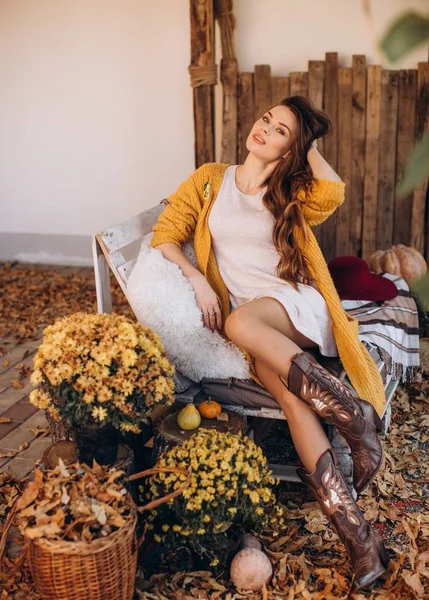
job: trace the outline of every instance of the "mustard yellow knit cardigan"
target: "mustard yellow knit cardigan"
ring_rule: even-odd
[[[358,336],[358,322],[344,311],[320,248],[310,227],[320,224],[329,217],[344,200],[344,183],[317,179],[310,194],[302,197],[305,216],[308,224],[306,244],[302,230],[296,232],[298,245],[307,258],[311,274],[326,302],[332,318],[334,335],[339,355],[346,372],[359,397],[369,401],[381,415],[385,404],[384,386],[379,372],[374,362]],[[208,216],[219,191],[227,165],[214,163],[203,165],[169,197],[169,203],[162,213],[153,229],[154,235],[151,244],[152,248],[163,243],[173,243],[181,247],[194,233],[194,246],[199,268],[219,297],[222,312],[223,324],[230,311],[230,305],[228,291],[221,277],[211,243],[211,237],[208,225]]]

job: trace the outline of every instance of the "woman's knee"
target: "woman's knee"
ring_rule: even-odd
[[[228,316],[225,322],[225,332],[229,339],[236,342],[251,334],[252,328],[252,321],[254,324],[254,319],[243,310],[239,308],[237,308]]]

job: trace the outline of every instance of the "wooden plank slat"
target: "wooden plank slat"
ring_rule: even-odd
[[[367,79],[366,64],[366,57],[363,55],[353,55],[353,76],[352,131],[352,173],[348,208],[350,215],[350,232],[351,254],[357,256],[361,256],[362,246],[362,231],[365,159],[366,106],[366,83]]]
[[[406,162],[415,141],[416,123],[417,70],[399,70],[399,91],[398,114],[397,153],[396,174],[397,184],[402,178]],[[409,246],[411,242],[411,221],[413,192],[407,196],[402,198],[396,197],[395,206],[394,233],[394,244],[401,243]]]
[[[255,65],[254,86],[254,96],[255,100],[254,109],[254,121],[260,119],[263,115],[271,106],[271,67],[268,65]]]
[[[339,256],[349,255],[351,251],[350,236],[350,214],[348,207],[351,183],[352,165],[352,95],[353,91],[352,84],[352,80],[353,72],[351,68],[343,68],[339,69],[338,129],[340,144],[338,160],[338,173],[345,184],[345,207],[342,213],[342,223],[337,227],[336,236],[336,255]]]
[[[413,191],[411,224],[410,245],[418,250],[423,254],[425,250],[425,216],[426,200],[428,192],[428,180],[420,185]],[[429,63],[425,62],[418,63],[417,89],[416,140],[420,139],[429,128]],[[428,229],[429,236],[429,226],[426,225]],[[429,253],[429,243],[428,245],[428,255]]]
[[[308,96],[309,83],[308,82],[308,72],[290,72],[290,95],[293,96],[295,95]]]
[[[126,286],[129,276],[131,272],[134,267],[137,260],[137,258],[133,258],[125,263],[119,267],[118,267],[117,271],[119,275],[125,286]]]
[[[197,167],[208,162],[215,162],[214,110],[214,85],[208,84],[193,88],[195,139],[195,161]],[[213,0],[190,0],[191,49],[191,67],[214,67],[214,15]]]
[[[271,77],[271,105],[273,106],[280,103],[283,99],[287,98],[290,94],[289,77]]]
[[[0,375],[0,395],[9,388],[18,389],[20,388],[14,388],[13,382],[17,380],[21,381],[23,385],[30,384],[29,380],[26,378],[22,379],[18,370],[14,368],[8,369]],[[24,367],[33,368],[33,357],[35,350],[20,361]],[[24,394],[22,391],[25,388],[21,388],[21,398]]]
[[[309,60],[308,77],[308,97],[313,102],[314,106],[320,110],[323,110],[324,87],[325,71],[325,61],[317,60]],[[323,156],[324,152],[324,140],[322,137],[318,142],[318,150]]]
[[[1,357],[0,364],[0,377],[7,371],[16,368],[16,365],[20,364],[26,357],[34,354],[41,343],[41,339],[40,337],[34,340],[30,340],[23,343],[14,345],[8,348],[6,353]],[[15,369],[15,378],[19,378],[19,372]]]
[[[103,241],[105,247],[109,253],[113,253],[124,248],[134,241],[139,240],[147,234],[151,232],[153,226],[161,213],[165,207],[162,202],[155,206],[129,219],[118,224],[105,229],[99,234]]]
[[[108,261],[107,261],[109,254],[104,245],[103,239],[95,235],[92,239],[92,247],[94,266],[96,288],[97,306],[98,313],[106,313],[110,314],[112,311],[112,301],[110,285],[110,274]]]
[[[249,72],[244,72],[239,74],[238,103],[238,160],[239,164],[243,163],[248,153],[246,146],[246,140],[251,130],[254,123],[255,108],[254,107],[254,74]]]
[[[336,172],[338,168],[338,53],[326,53],[325,66],[324,107],[331,121],[332,129],[331,133],[326,136],[324,142],[324,158]],[[322,251],[327,262],[335,257],[336,245],[335,241],[336,239],[335,216],[333,216],[320,225],[320,242]]]
[[[221,64],[221,78],[223,93],[223,115],[222,136],[221,159],[222,163],[237,164],[237,96],[238,74],[238,63],[236,59],[222,59]]]
[[[362,256],[366,259],[370,254],[376,250],[376,230],[377,208],[378,180],[379,146],[381,110],[381,90],[382,68],[378,65],[368,65],[367,82],[367,108],[366,131],[364,192],[363,214]]]
[[[393,238],[396,171],[396,149],[398,102],[398,71],[385,71],[382,74],[381,107],[380,142],[379,155],[379,172],[376,244],[376,249],[386,249],[392,246]]]

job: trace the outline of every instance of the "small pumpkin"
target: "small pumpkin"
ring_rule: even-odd
[[[262,550],[262,546],[258,539],[256,537],[249,533],[244,533],[242,536],[241,544],[240,549],[249,548],[255,548],[259,550]]]
[[[273,572],[271,563],[267,556],[260,550],[254,547],[247,547],[237,553],[232,561],[230,569],[230,577],[232,582],[237,588],[245,590],[260,591],[271,579]]]
[[[217,402],[213,400],[209,399],[199,404],[198,409],[201,416],[207,419],[213,419],[220,415],[222,411],[222,406]]]
[[[424,258],[419,251],[414,248],[406,246],[402,244],[398,244],[387,250],[381,250],[377,251],[370,256],[367,262],[371,271],[378,273],[384,272],[402,276],[408,282],[421,278],[427,273],[427,264]]]
[[[194,430],[198,428],[201,423],[201,416],[199,412],[193,404],[189,404],[181,410],[178,414],[177,418],[177,422],[180,428],[185,431]]]

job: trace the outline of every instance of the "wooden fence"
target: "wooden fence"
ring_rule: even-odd
[[[429,232],[426,182],[406,198],[398,198],[395,193],[396,185],[401,178],[408,153],[416,141],[429,126],[429,62],[419,63],[418,69],[404,70],[385,70],[379,65],[366,65],[366,56],[354,55],[352,67],[339,67],[338,53],[327,53],[325,60],[309,61],[308,72],[292,72],[286,77],[272,77],[269,65],[257,65],[254,72],[238,72],[236,60],[222,61],[221,68],[224,102],[222,145],[222,162],[237,163],[243,161],[246,155],[245,140],[254,122],[263,112],[286,96],[299,94],[309,97],[317,107],[325,110],[331,119],[333,127],[332,133],[319,143],[321,153],[346,183],[346,204],[341,210],[341,225],[332,217],[318,229],[316,233],[326,259],[349,254],[366,257],[375,250],[388,248],[395,242],[413,246],[428,256],[429,250]]]

